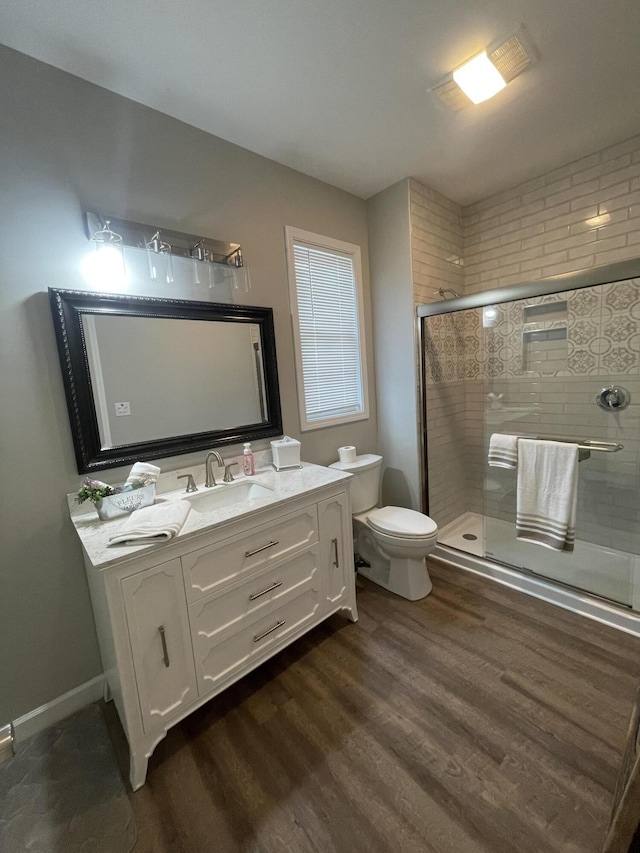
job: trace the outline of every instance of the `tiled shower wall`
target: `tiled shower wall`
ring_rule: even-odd
[[[438,193],[411,179],[409,183],[412,268],[415,304],[422,304],[442,298],[437,295],[438,288],[452,288],[460,293],[464,293],[463,240],[461,207]]]
[[[464,291],[468,294],[606,264],[640,255],[640,135],[617,145],[602,150],[463,209],[464,253]]]

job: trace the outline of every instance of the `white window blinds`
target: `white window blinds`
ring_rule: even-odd
[[[302,393],[301,416],[303,429],[366,417],[362,351],[360,335],[360,296],[359,267],[353,253],[338,250],[299,239],[294,233],[290,233],[289,247],[290,261],[290,277],[293,272],[295,292],[292,288],[292,304],[297,330],[299,389]]]

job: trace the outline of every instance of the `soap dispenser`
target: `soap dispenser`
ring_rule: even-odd
[[[249,442],[244,444],[243,457],[243,471],[246,476],[251,476],[255,474],[254,456],[251,449],[251,445]]]

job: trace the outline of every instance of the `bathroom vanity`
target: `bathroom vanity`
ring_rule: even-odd
[[[305,463],[299,471],[259,471],[255,477],[186,495],[180,490],[158,495],[160,500],[190,499],[193,507],[179,536],[165,543],[109,546],[108,541],[124,519],[100,522],[94,510],[73,509],[72,519],[82,543],[105,674],[107,695],[114,699],[130,746],[130,780],[134,791],[144,784],[149,756],[171,726],[332,614],[344,609],[352,621],[357,621],[349,483],[349,474]],[[251,481],[263,488],[251,490]]]

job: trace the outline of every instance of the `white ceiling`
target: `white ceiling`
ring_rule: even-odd
[[[3,0],[0,39],[9,46],[265,156],[365,198],[410,175],[464,205],[640,132],[640,5],[637,0],[277,0],[23,0]],[[523,22],[540,51],[540,60],[492,100],[456,113],[449,112],[427,89],[481,48],[508,37]]]

